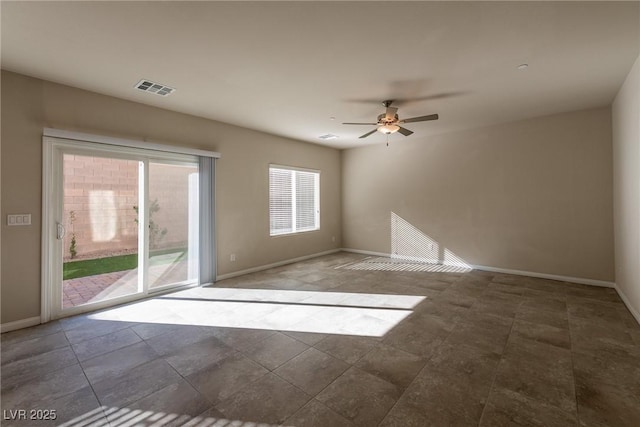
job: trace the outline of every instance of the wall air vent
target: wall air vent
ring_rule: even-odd
[[[336,135],[330,134],[326,134],[318,137],[319,139],[326,140],[333,140],[338,138],[338,136]]]
[[[136,88],[143,91],[153,93],[162,96],[167,96],[175,91],[175,89],[164,85],[147,80],[144,79],[135,85]]]

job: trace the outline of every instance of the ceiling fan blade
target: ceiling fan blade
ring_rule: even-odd
[[[433,115],[422,116],[406,119],[400,120],[399,123],[409,123],[425,121],[436,120],[439,118],[438,114],[431,114]]]
[[[398,108],[389,106],[389,107],[386,108],[386,112],[385,119],[388,120],[394,120],[395,116],[397,112]]]
[[[406,97],[396,94],[388,97],[394,100],[393,101],[394,105],[401,107],[403,107],[407,104],[430,100],[451,98],[468,94],[468,91],[452,91],[448,92],[443,92],[430,95],[415,97]],[[379,98],[361,98],[357,99],[345,99],[344,102],[363,104],[379,104]]]
[[[398,132],[404,135],[404,136],[408,136],[414,133],[414,132],[405,128],[401,127],[400,126]]]
[[[345,123],[341,123],[344,125],[377,125],[377,123],[354,123],[349,122]]]
[[[369,136],[377,131],[377,129],[375,129],[359,137],[359,139],[365,138]]]

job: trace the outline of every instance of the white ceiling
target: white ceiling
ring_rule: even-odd
[[[400,119],[439,112],[441,120],[405,125],[416,133],[411,138],[572,110],[609,105],[638,55],[640,42],[640,2],[178,2],[1,2],[2,68],[96,92],[310,142],[341,148],[384,142],[386,136],[376,133],[364,141],[357,138],[373,127],[347,126],[340,122],[372,122],[383,110],[380,101],[399,98]],[[175,93],[165,98],[135,90],[133,86],[143,77],[178,89]],[[330,132],[340,139],[324,142],[316,137]],[[524,72],[516,69],[521,62],[531,65]],[[392,141],[406,138],[394,133]]]

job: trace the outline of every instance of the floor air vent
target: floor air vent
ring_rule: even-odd
[[[176,89],[164,85],[147,80],[142,80],[136,84],[136,88],[146,92],[154,93],[161,96],[167,96],[174,92]]]

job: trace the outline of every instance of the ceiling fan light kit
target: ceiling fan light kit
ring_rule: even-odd
[[[377,122],[373,123],[354,123],[348,122],[342,124],[349,125],[372,125],[377,127],[377,128],[359,137],[361,139],[369,136],[377,131],[388,136],[389,135],[398,132],[405,136],[413,135],[413,131],[400,126],[400,124],[434,120],[438,120],[438,114],[434,114],[406,119],[400,120],[397,114],[398,107],[390,107],[394,100],[387,100],[382,103],[386,109],[385,113],[381,114],[377,117]]]
[[[393,124],[386,124],[377,128],[377,131],[384,134],[391,134],[396,132],[401,128],[397,125]]]

